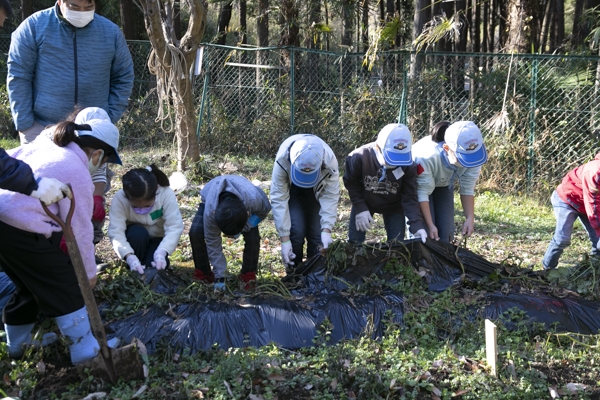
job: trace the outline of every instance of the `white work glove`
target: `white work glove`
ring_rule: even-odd
[[[321,240],[323,247],[323,249],[327,249],[329,245],[333,242],[330,232],[323,232],[325,231],[321,232]]]
[[[369,210],[360,213],[356,215],[355,221],[356,223],[356,229],[359,231],[366,232],[370,229],[371,225],[374,221]]]
[[[297,256],[293,253],[292,248],[291,241],[287,240],[289,241],[283,242],[281,244],[281,254],[283,262],[286,265],[294,265],[293,261],[296,257]]]
[[[419,229],[414,235],[415,238],[420,238],[423,244],[424,242],[425,244],[427,237],[427,233],[425,229]]]
[[[144,274],[144,272],[145,266],[142,265],[139,260],[134,254],[130,254],[125,260],[128,265],[130,268],[130,270],[138,272],[140,274]]]
[[[166,258],[167,254],[166,250],[161,249],[157,249],[154,253],[153,257],[153,261],[151,263],[152,267],[156,268],[158,270],[164,270],[167,266]]]
[[[65,197],[72,198],[72,194],[70,188],[65,184],[54,178],[41,177],[37,179],[38,188],[31,193],[31,196],[40,199],[45,205],[49,205],[58,201]]]

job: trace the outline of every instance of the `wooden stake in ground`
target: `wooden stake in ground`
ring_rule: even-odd
[[[490,366],[492,375],[497,377],[497,336],[496,325],[486,318],[485,323],[486,351],[487,364]]]

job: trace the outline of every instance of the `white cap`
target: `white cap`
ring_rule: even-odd
[[[487,162],[487,152],[483,142],[483,137],[478,127],[472,121],[459,121],[450,125],[445,132],[445,142],[448,146],[455,154],[460,164],[465,167],[469,168],[481,166]]]
[[[74,122],[77,124],[84,124],[88,121],[94,119],[106,120],[110,121],[110,117],[104,109],[97,107],[87,107],[78,112]]]
[[[381,149],[385,163],[392,166],[407,166],[412,165],[413,162],[411,153],[412,141],[412,135],[407,127],[402,124],[387,124],[379,133],[376,142],[377,146]]]
[[[315,186],[318,182],[320,175],[323,158],[324,150],[321,139],[313,135],[306,135],[292,143],[290,150],[290,160],[292,165],[290,175],[292,183],[297,186],[303,188],[310,188]]]
[[[109,158],[108,162],[123,165],[117,152],[119,139],[119,132],[116,126],[109,121],[111,120],[99,119],[91,119],[82,123],[90,126],[93,130],[77,130],[79,136],[91,136],[106,143],[114,149],[114,154]]]

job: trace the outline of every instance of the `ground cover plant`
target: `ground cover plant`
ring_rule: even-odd
[[[326,321],[320,326],[310,348],[286,349],[273,344],[259,348],[213,349],[192,354],[163,342],[148,357],[149,374],[145,381],[123,382],[111,386],[90,375],[82,378],[70,364],[67,344],[61,341],[43,349],[30,349],[21,361],[9,359],[5,343],[0,345],[0,388],[6,396],[34,399],[50,398],[63,399],[84,398],[94,393],[107,398],[176,399],[388,399],[531,399],[554,398],[600,398],[600,335],[582,335],[559,332],[538,324],[529,324],[522,312],[510,310],[497,319],[499,352],[497,377],[492,376],[485,361],[484,321],[477,313],[483,294],[493,290],[502,290],[502,285],[493,275],[478,282],[464,281],[442,292],[428,292],[420,273],[399,258],[386,264],[387,271],[403,278],[392,288],[404,294],[405,313],[402,324],[395,323],[391,315],[386,316],[384,335],[376,339],[365,337],[344,341],[332,346],[327,343],[333,327]],[[107,322],[125,317],[152,305],[168,308],[174,304],[195,301],[206,296],[229,302],[242,296],[291,296],[289,289],[281,280],[285,273],[280,261],[277,236],[271,214],[261,226],[262,238],[258,284],[254,290],[242,291],[235,277],[241,266],[242,240],[225,242],[224,249],[231,275],[225,293],[215,294],[211,288],[192,281],[193,265],[187,232],[200,200],[197,191],[206,180],[223,173],[240,174],[263,184],[270,179],[272,160],[236,157],[205,155],[192,173],[188,173],[189,188],[178,196],[186,227],[177,251],[171,256],[174,275],[186,283],[173,295],[154,293],[115,256],[106,237],[100,244],[99,253],[113,266],[100,275],[95,294]],[[554,229],[554,219],[548,200],[520,194],[496,193],[491,185],[481,185],[476,200],[476,234],[467,240],[458,239],[460,245],[498,264],[528,291],[561,289],[561,294],[599,300],[598,280],[600,265],[587,255],[590,244],[584,229],[577,224],[571,247],[565,252],[559,269],[546,275],[543,285],[530,282],[525,270],[539,270],[542,257]],[[169,174],[177,168],[168,146],[141,151],[126,148],[122,151],[123,167],[118,167],[109,198],[120,188],[120,176],[129,169],[154,163]],[[347,192],[343,191],[333,238],[338,240],[327,255],[328,268],[337,269],[342,260],[350,208]],[[371,279],[355,292],[384,290],[390,283]],[[376,217],[376,228],[368,233],[367,241],[385,237],[382,220]],[[56,329],[51,320],[39,323],[39,332]]]

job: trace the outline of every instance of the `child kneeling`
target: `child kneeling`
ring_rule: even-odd
[[[158,270],[166,269],[169,265],[168,255],[176,249],[184,227],[175,193],[169,186],[169,178],[155,166],[130,170],[122,178],[123,188],[117,192],[112,200],[109,214],[110,220],[108,235],[118,256],[125,261],[131,269],[143,275],[145,268],[154,267]]]

